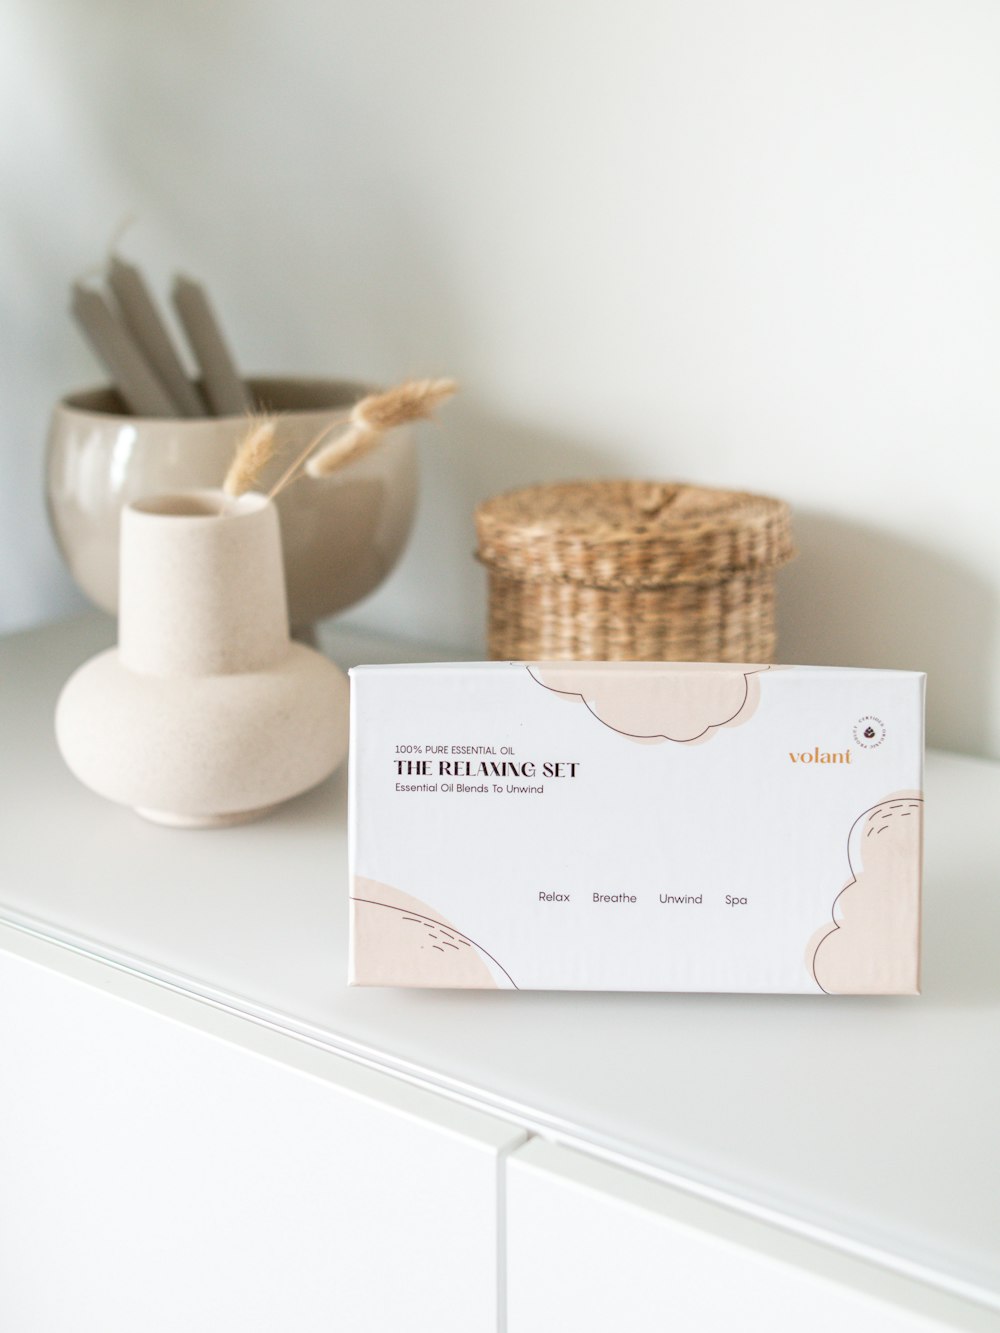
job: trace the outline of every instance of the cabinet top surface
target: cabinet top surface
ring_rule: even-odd
[[[114,639],[112,622],[95,615],[0,640],[0,828],[0,920],[385,1068],[710,1194],[1000,1302],[1000,964],[1000,894],[1000,765],[941,753],[928,756],[923,991],[921,998],[413,991],[347,987],[346,771],[255,825],[203,832],[160,829],[84,790],[67,771],[56,750],[51,719],[59,689],[74,667]],[[324,646],[344,667],[363,661],[434,660],[434,649],[340,630]]]

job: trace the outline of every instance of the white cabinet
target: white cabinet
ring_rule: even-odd
[[[590,1333],[828,1333],[939,1333],[945,1330],[998,1330],[997,1314],[782,1230],[561,1146],[534,1139],[507,1159],[507,1211],[508,1333],[549,1333],[561,1329]]]
[[[8,1333],[307,1333],[345,1329],[353,1333],[495,1333],[498,1307],[498,1158],[525,1136],[497,1119],[72,954],[3,929],[0,968],[0,1324]]]
[[[80,787],[58,756],[51,726],[56,696],[71,670],[114,637],[112,624],[87,618],[0,640],[0,1333],[564,1333],[843,1333],[911,1333],[944,1328],[1000,1331],[1000,1223],[997,939],[1000,935],[1000,765],[938,754],[929,755],[925,994],[918,1001],[848,998],[404,991],[347,987],[346,783],[343,774],[252,825],[221,831],[180,833],[150,825]],[[330,645],[341,664],[440,658],[442,651],[337,631]],[[660,1183],[656,1171],[718,1193],[715,1205]],[[780,1220],[784,1229],[749,1220],[754,1209]],[[541,1140],[573,1140],[583,1155]],[[884,1268],[845,1253],[880,1255]]]

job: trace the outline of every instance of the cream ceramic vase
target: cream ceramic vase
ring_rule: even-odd
[[[157,822],[183,827],[211,827],[247,821],[325,779],[346,754],[348,685],[344,674],[321,654],[290,640],[278,516],[274,504],[255,493],[233,500],[214,490],[136,501],[122,511],[119,646],[88,661],[66,683],[56,709],[56,740],[69,767],[85,785]]]

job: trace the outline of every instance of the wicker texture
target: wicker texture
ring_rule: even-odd
[[[611,481],[537,486],[494,497],[477,507],[478,557],[489,569],[489,655],[496,660],[548,660],[771,661],[775,648],[773,572],[794,555],[788,506],[778,500],[741,493],[658,483]]]

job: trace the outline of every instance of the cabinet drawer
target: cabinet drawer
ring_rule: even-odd
[[[0,1327],[19,1333],[239,1333],[349,1329],[354,1333],[494,1333],[498,1306],[498,1158],[525,1136],[510,1126],[388,1076],[17,932],[0,929]]]
[[[941,1333],[945,1330],[1000,1331],[1000,1315],[951,1295],[575,1151],[534,1139],[512,1154],[507,1163],[508,1333],[548,1333],[561,1328],[578,1333],[606,1333],[610,1328],[645,1333],[842,1333]]]

